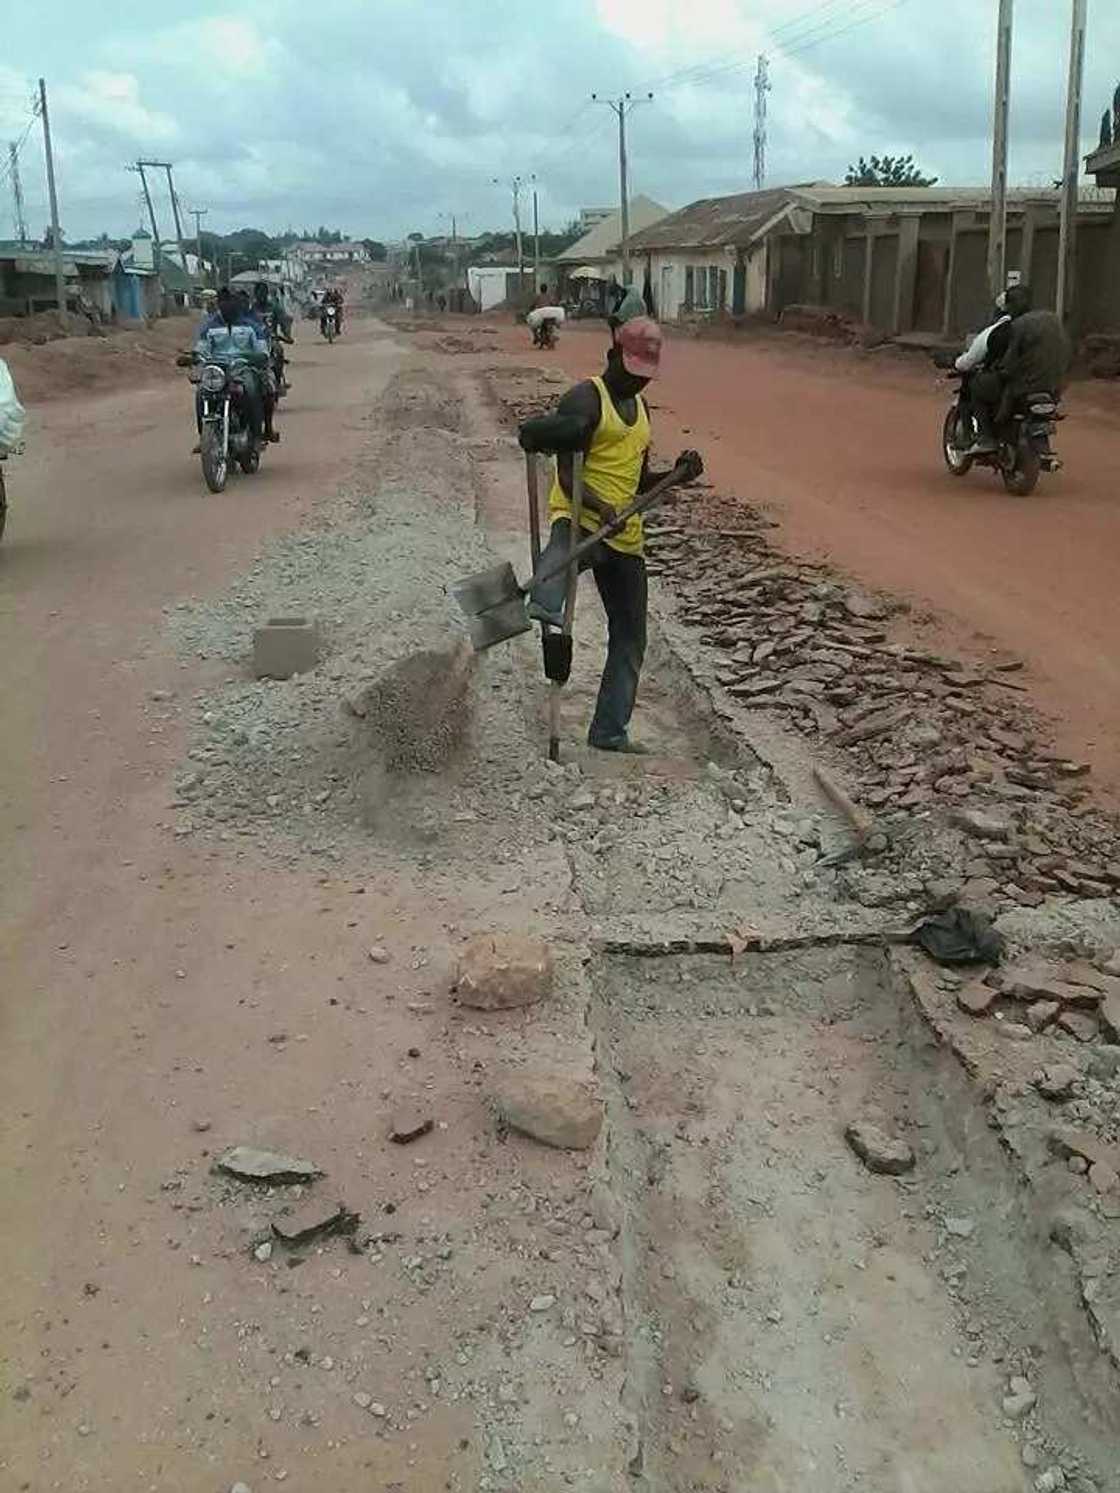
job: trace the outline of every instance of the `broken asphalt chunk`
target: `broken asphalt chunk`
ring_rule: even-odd
[[[296,1210],[272,1221],[272,1229],[277,1238],[291,1246],[301,1246],[322,1238],[338,1235],[354,1235],[360,1223],[360,1214],[349,1210],[342,1201],[333,1206],[319,1202],[310,1202]]]
[[[313,1180],[324,1175],[323,1171],[312,1163],[285,1154],[261,1150],[246,1146],[235,1146],[216,1159],[214,1169],[244,1181],[277,1184],[299,1183]]]
[[[889,1134],[876,1124],[867,1120],[859,1120],[847,1126],[844,1136],[850,1147],[870,1171],[888,1175],[900,1175],[912,1169],[915,1164],[915,1155],[909,1144],[897,1137]]]

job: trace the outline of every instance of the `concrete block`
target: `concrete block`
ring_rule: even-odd
[[[254,632],[254,672],[257,678],[284,679],[314,668],[319,659],[320,639],[315,621],[303,617],[273,618]]]

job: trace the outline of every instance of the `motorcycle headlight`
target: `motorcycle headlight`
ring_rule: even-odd
[[[202,371],[200,381],[201,387],[207,392],[216,393],[224,388],[226,381],[226,371],[218,365],[206,365]]]

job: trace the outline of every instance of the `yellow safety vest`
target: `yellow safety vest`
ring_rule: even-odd
[[[644,459],[650,444],[650,423],[645,401],[637,395],[638,416],[631,427],[621,418],[602,379],[597,377],[592,380],[599,392],[601,408],[600,419],[584,463],[584,480],[598,496],[617,510],[626,507],[636,496]],[[636,554],[642,553],[644,536],[642,516],[638,514],[631,517],[618,535],[604,542],[621,553]],[[570,501],[556,478],[549,494],[549,520],[571,516]],[[584,507],[580,527],[594,531],[604,520],[593,510]]]

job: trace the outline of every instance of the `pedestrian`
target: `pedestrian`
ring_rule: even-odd
[[[594,531],[661,478],[649,470],[650,418],[642,391],[658,372],[662,341],[661,329],[650,317],[629,319],[618,330],[602,375],[575,385],[561,398],[556,413],[581,418],[588,432],[584,448],[582,528]],[[608,621],[608,652],[587,742],[602,751],[642,754],[645,749],[628,735],[646,646],[648,597],[642,516],[634,514],[619,533],[596,544],[580,563],[580,569],[591,568]],[[567,553],[571,539],[572,454],[560,454],[549,499],[550,539],[541,557],[541,567]],[[531,588],[530,615],[551,629],[562,626],[567,575],[564,570]],[[688,482],[704,471],[700,455],[690,450],[677,459],[688,467]]]

